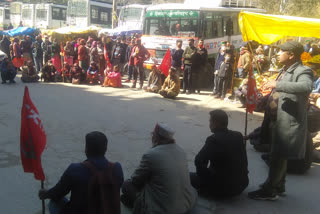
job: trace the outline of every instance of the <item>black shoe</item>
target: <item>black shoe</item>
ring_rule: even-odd
[[[276,191],[278,192],[276,194],[281,197],[285,197],[286,195],[285,187],[283,186],[278,188],[277,189]],[[263,183],[258,186],[261,188],[263,188],[264,184],[265,183]]]
[[[199,89],[197,92],[199,94],[201,94]]]
[[[6,81],[2,81],[1,84],[6,84]]]
[[[13,80],[10,80],[9,83],[17,83]]]
[[[192,93],[189,91],[186,92],[187,96],[188,95]]]
[[[278,199],[278,195],[273,193],[270,193],[264,190],[264,189],[261,189],[251,192],[248,193],[248,197],[255,200],[267,200],[274,201]]]
[[[187,92],[185,90],[180,93],[181,94],[185,94]]]

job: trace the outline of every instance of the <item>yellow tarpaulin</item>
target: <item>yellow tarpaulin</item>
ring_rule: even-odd
[[[320,38],[320,19],[305,18],[299,17],[286,16],[274,15],[270,15],[247,12],[241,12],[239,15],[239,24],[243,37],[243,41],[254,40],[262,44],[270,44],[288,36],[301,37],[311,37]]]
[[[50,36],[54,34],[61,34],[65,35],[76,34],[82,34],[94,32],[98,32],[101,28],[94,26],[91,26],[87,27],[64,27],[53,30],[42,30],[42,34],[46,34]]]

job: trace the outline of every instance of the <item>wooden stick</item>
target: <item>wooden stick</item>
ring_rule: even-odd
[[[42,214],[45,214],[45,202],[43,198],[42,203]],[[41,181],[41,189],[44,189],[44,181]]]

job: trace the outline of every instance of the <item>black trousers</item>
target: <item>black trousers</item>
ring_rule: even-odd
[[[218,94],[224,97],[225,97],[227,90],[228,82],[227,78],[223,77],[217,77],[218,79],[217,83],[218,81],[217,90]]]
[[[183,91],[186,91],[187,90],[191,92],[193,88],[192,81],[192,66],[190,65],[184,65],[183,78]]]
[[[190,173],[190,178],[191,184],[194,188],[198,190],[199,194],[205,196],[205,197],[222,198],[232,197],[241,194],[246,187],[248,186],[248,182],[243,182],[243,184],[237,185],[233,185],[229,187],[226,187],[226,185],[221,186],[221,183],[216,181],[215,178],[204,178],[200,177],[195,173]],[[237,179],[239,178],[235,178],[233,179]]]
[[[141,64],[139,64],[135,66],[134,65],[133,73],[134,81],[134,85],[136,85],[138,77],[139,74],[140,87],[142,87],[144,82],[144,70],[142,62]]]

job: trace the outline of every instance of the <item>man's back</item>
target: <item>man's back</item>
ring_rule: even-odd
[[[150,178],[144,187],[139,201],[143,204],[142,206],[146,213],[157,213],[178,214],[183,213],[190,209],[194,205],[196,197],[196,191],[191,187],[186,156],[184,151],[180,147],[175,144],[167,144],[165,145],[159,145],[151,149],[144,155],[143,159],[147,165],[145,166],[150,174]],[[136,209],[134,213],[139,213],[142,211]],[[135,174],[132,177],[133,183],[135,180]],[[139,169],[135,171],[141,173]]]
[[[197,174],[201,177],[214,178],[216,185],[227,186],[229,187],[248,184],[248,179],[247,158],[245,146],[243,142],[243,138],[240,132],[233,131],[225,129],[214,131],[214,134],[208,137],[204,146],[197,155],[195,159],[195,163],[197,170]],[[207,169],[207,165],[210,160],[210,165]]]
[[[71,191],[71,196],[70,201],[67,207],[68,213],[73,214],[88,214],[88,185],[90,178],[92,174],[89,169],[80,163],[72,163],[67,169],[62,176],[60,180],[57,185],[48,191],[48,196],[55,201],[57,201],[64,197],[67,193]],[[105,168],[109,166],[108,160],[103,157],[98,158],[88,158],[88,160],[100,170]],[[112,172],[118,182],[119,188],[119,195],[120,193],[120,188],[123,182],[123,174],[121,166],[119,163],[115,163],[114,168]]]

